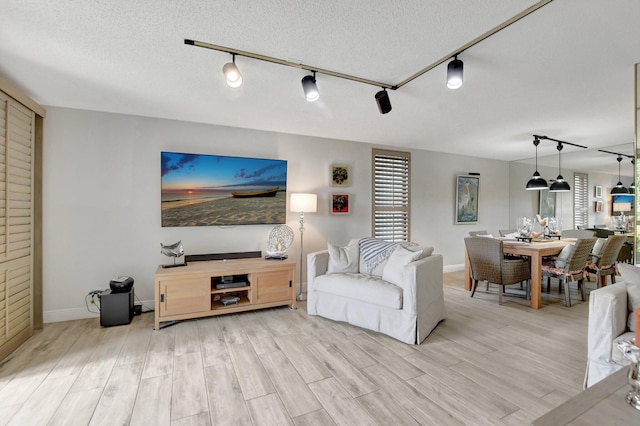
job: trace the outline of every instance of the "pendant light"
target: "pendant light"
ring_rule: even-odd
[[[621,179],[620,165],[622,160],[622,156],[618,155],[617,159],[618,163],[619,171],[619,180],[615,187],[611,189],[611,195],[628,194],[629,194],[629,192],[626,187],[622,184]]]
[[[235,63],[235,54],[232,54],[232,62],[226,63],[223,67],[223,73],[225,77],[227,85],[233,88],[239,87],[242,83],[242,76],[238,68]]]
[[[546,180],[541,177],[537,169],[538,164],[537,161],[537,149],[540,142],[539,138],[535,135],[533,143],[536,148],[536,166],[535,171],[532,178],[527,182],[526,186],[526,190],[538,190],[547,189],[548,187]]]
[[[561,174],[561,151],[563,147],[562,143],[558,142],[557,146],[558,154],[559,174],[555,182],[552,183],[549,189],[550,192],[569,192],[571,188],[569,184],[566,182]]]

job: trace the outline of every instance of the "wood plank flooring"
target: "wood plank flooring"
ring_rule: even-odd
[[[518,425],[527,424],[581,391],[586,359],[588,302],[580,302],[577,292],[573,293],[574,306],[566,308],[556,288],[543,296],[543,309],[531,310],[523,298],[506,297],[504,306],[499,306],[496,289],[489,293],[478,291],[472,299],[462,286],[463,273],[445,273],[446,320],[419,346],[406,345],[383,335],[307,314],[303,306],[294,312],[285,307],[184,322],[153,332],[153,313],[142,314],[126,326],[101,328],[97,319],[48,324],[0,364],[0,425],[344,425]]]

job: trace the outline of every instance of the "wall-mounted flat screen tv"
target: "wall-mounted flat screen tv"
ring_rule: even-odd
[[[287,162],[283,160],[250,158],[168,152],[161,152],[161,221],[163,227],[245,225],[260,224],[284,224],[286,219],[286,188]]]

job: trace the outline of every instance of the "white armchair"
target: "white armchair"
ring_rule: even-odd
[[[628,327],[629,307],[627,285],[624,281],[594,290],[590,293],[588,327],[588,352],[587,369],[585,377],[585,386],[590,387],[630,363],[617,348],[617,343],[621,340],[631,340],[635,335]]]

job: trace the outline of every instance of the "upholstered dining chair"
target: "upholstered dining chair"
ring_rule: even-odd
[[[562,230],[560,235],[564,238],[592,238],[594,235],[595,231],[586,229],[571,229],[567,230]]]
[[[506,237],[504,236],[514,234],[518,231],[515,229],[503,229],[499,230],[500,237]]]
[[[487,231],[485,230],[481,230],[479,231],[469,231],[469,236],[472,237],[478,236],[481,235],[489,235]]]
[[[469,260],[473,285],[471,297],[474,296],[479,281],[497,284],[501,287],[498,292],[499,296],[499,304],[502,305],[504,285],[518,284],[527,280],[526,293],[528,298],[530,287],[531,272],[529,259],[508,259],[503,256],[503,241],[496,239],[480,237],[466,237],[465,243]]]
[[[605,244],[600,254],[591,254],[585,269],[588,273],[592,273],[596,275],[596,281],[598,289],[601,285],[606,285],[606,276],[610,276],[612,284],[615,283],[616,265],[619,253],[627,238],[625,235],[610,235],[607,239]]]
[[[584,280],[586,272],[585,269],[591,251],[596,242],[597,238],[579,238],[573,245],[571,253],[566,260],[560,258],[544,262],[542,266],[542,276],[547,278],[547,286],[549,287],[551,278],[557,278],[559,281],[559,290],[565,292],[565,305],[570,308],[571,305],[570,289],[569,282],[578,282],[578,288],[581,292],[582,301],[586,300],[586,288],[584,284]]]

